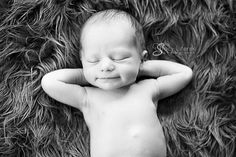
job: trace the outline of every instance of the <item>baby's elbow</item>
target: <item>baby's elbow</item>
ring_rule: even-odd
[[[193,72],[191,68],[188,67],[185,69],[184,76],[187,81],[191,81],[193,76]]]
[[[41,80],[41,85],[44,91],[48,89],[46,88],[49,88],[50,84],[51,86],[52,80],[51,81],[50,77],[47,73],[46,76],[45,74]]]

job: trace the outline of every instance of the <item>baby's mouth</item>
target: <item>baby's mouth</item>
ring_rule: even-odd
[[[107,80],[112,79],[118,79],[120,77],[101,77],[97,79],[109,79]]]
[[[121,78],[116,76],[115,77],[111,76],[110,76],[106,77],[98,77],[97,80],[115,80]]]

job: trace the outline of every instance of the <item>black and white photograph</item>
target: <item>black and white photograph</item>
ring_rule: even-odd
[[[236,0],[230,0],[0,0],[0,157],[236,157]]]

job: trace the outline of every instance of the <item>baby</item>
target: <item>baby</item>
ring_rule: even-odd
[[[188,67],[184,65],[169,61],[157,60],[143,61],[146,55],[145,44],[141,25],[130,15],[125,12],[111,9],[99,12],[89,18],[82,28],[80,40],[81,44],[81,49],[80,54],[83,68],[75,69],[62,69],[51,72],[45,75],[42,80],[42,87],[49,96],[63,103],[67,104],[80,110],[83,114],[85,120],[90,132],[90,150],[91,157],[166,157],[166,143],[161,124],[157,116],[156,111],[158,100],[165,98],[176,93],[186,86],[190,81],[192,77],[192,70]],[[144,76],[151,78],[143,80],[137,82],[137,77]]]

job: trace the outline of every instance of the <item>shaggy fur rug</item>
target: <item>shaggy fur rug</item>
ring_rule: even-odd
[[[40,84],[42,76],[48,72],[57,69],[69,67],[81,67],[79,56],[79,33],[81,26],[88,17],[98,11],[110,8],[116,8],[124,10],[136,17],[143,24],[150,59],[169,59],[184,63],[192,68],[194,72],[194,77],[191,83],[179,93],[160,102],[157,112],[163,126],[166,138],[169,157],[232,157],[236,155],[235,147],[236,143],[236,3],[232,0],[5,0],[0,2],[0,138],[0,157],[6,157],[89,157],[89,134],[82,115],[80,111],[57,102],[47,96],[43,91]]]

